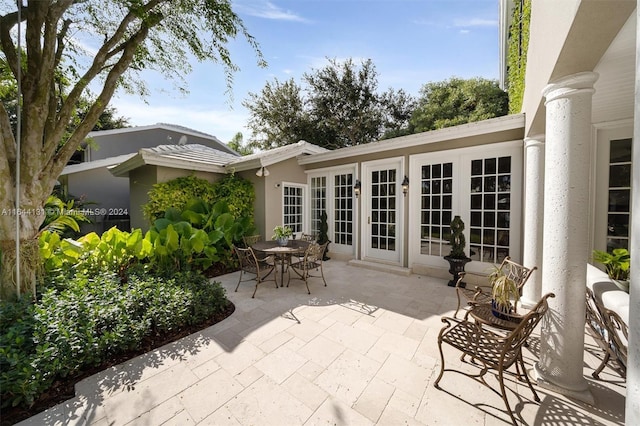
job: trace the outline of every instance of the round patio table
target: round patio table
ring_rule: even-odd
[[[276,265],[279,261],[280,265],[281,287],[284,285],[283,276],[285,267],[285,263],[292,255],[299,254],[297,255],[303,254],[311,242],[300,240],[289,240],[286,246],[280,246],[277,241],[273,240],[268,241],[259,241],[251,246],[253,250],[269,254],[270,255],[274,255],[276,260]]]

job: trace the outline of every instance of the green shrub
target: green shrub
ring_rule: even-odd
[[[191,198],[198,198],[210,203],[215,202],[217,195],[212,184],[205,180],[192,176],[186,177],[180,177],[166,182],[155,184],[149,192],[149,202],[143,206],[143,215],[151,223],[158,219],[163,217],[166,210],[171,207],[181,210]]]
[[[210,283],[203,275],[192,273],[179,273],[169,280],[153,277],[143,272],[131,273],[124,284],[116,274],[103,273],[91,278],[80,275],[63,283],[59,282],[47,289],[37,303],[21,300],[3,303],[0,308],[0,394],[3,406],[28,406],[58,378],[73,375],[86,367],[99,365],[114,355],[136,349],[146,337],[191,324],[200,323],[226,307],[227,301],[223,288],[217,283]]]
[[[251,225],[254,224],[254,213],[255,191],[252,182],[234,174],[229,174],[211,184],[205,180],[197,178],[193,176],[177,178],[167,182],[155,184],[149,193],[149,202],[143,206],[144,216],[152,223],[161,218],[170,207],[183,211],[191,199],[198,199],[209,205],[213,205],[218,202],[225,202],[231,215],[238,220],[242,218],[248,218]]]
[[[213,184],[214,188],[215,202],[225,201],[229,209],[229,213],[237,219],[246,218],[250,219],[249,225],[254,225],[254,214],[255,192],[253,184],[249,181],[234,174],[229,174]]]

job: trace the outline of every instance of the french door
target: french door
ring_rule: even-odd
[[[363,258],[371,260],[380,261],[397,264],[401,264],[403,243],[402,212],[402,198],[401,183],[403,179],[403,165],[402,158],[370,162],[362,164],[363,176],[362,193],[364,209],[362,218],[363,236]]]

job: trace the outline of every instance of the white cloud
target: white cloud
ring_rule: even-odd
[[[109,104],[117,109],[117,116],[123,116],[130,119],[129,121],[132,126],[141,126],[159,123],[169,123],[183,126],[213,135],[225,143],[229,141],[238,132],[242,132],[246,140],[250,135],[249,129],[244,128],[248,120],[248,114],[243,110],[239,111],[201,107],[187,104],[182,104],[173,106],[161,105],[148,105],[141,101],[123,100],[114,100]]]
[[[271,2],[268,1],[251,4],[235,4],[239,12],[247,14],[251,16],[272,20],[290,21],[297,22],[309,22],[308,20],[297,14],[289,10],[284,10]]]
[[[472,18],[470,19],[458,19],[454,20],[454,27],[498,27],[498,20],[485,19],[477,18]]]

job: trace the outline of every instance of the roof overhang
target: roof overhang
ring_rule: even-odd
[[[124,177],[128,176],[131,171],[146,165],[156,166],[180,169],[225,174],[226,170],[223,166],[209,163],[205,161],[196,161],[173,157],[169,155],[159,155],[142,149],[130,159],[114,167],[110,168],[110,172],[115,176]]]
[[[122,163],[127,161],[136,155],[134,153],[111,157],[99,160],[80,163],[66,166],[63,170],[60,176],[70,175],[72,174],[84,172],[101,168],[107,168],[116,166]]]
[[[324,153],[331,152],[325,148],[303,141],[297,143],[254,154],[240,158],[230,163],[225,166],[226,170],[242,171],[256,169],[262,167],[266,167],[293,158],[299,159]]]

